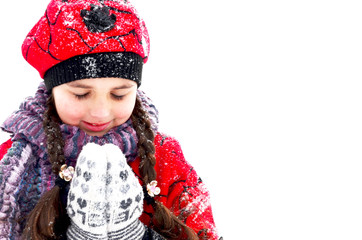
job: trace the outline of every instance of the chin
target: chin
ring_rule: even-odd
[[[99,132],[93,132],[85,131],[88,135],[93,136],[101,137],[106,134],[109,130],[105,131]]]
[[[101,137],[107,133],[108,133],[111,128],[101,131],[97,132],[91,131],[89,129],[85,129],[80,127],[80,129],[86,133],[86,134],[90,136],[94,136]]]

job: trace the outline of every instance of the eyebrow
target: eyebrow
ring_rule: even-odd
[[[80,83],[72,82],[67,84],[68,86],[76,88],[90,89],[93,87]],[[132,85],[124,84],[126,85],[122,85],[114,88],[111,90],[127,89],[132,87]]]

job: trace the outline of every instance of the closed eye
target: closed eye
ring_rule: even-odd
[[[122,100],[124,97],[124,95],[118,95],[112,94],[112,97],[116,100]]]
[[[86,93],[81,95],[75,94],[74,94],[76,98],[82,100],[80,99],[85,99],[89,94],[90,93]]]

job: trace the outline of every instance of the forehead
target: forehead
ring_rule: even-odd
[[[65,87],[76,88],[92,89],[103,88],[120,89],[124,89],[131,88],[137,85],[134,81],[126,79],[120,78],[92,78],[90,79],[85,79],[73,81],[62,85],[67,86]]]

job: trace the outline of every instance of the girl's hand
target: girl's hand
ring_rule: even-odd
[[[71,183],[68,199],[67,212],[71,219],[71,224],[67,232],[67,239],[90,239],[107,238],[111,234],[113,239],[128,239],[130,235],[137,236],[141,239],[145,232],[145,227],[138,219],[143,210],[143,190],[132,170],[128,165],[125,157],[121,150],[115,145],[107,144],[102,146],[92,143],[88,143],[83,149],[78,158],[74,176]]]

